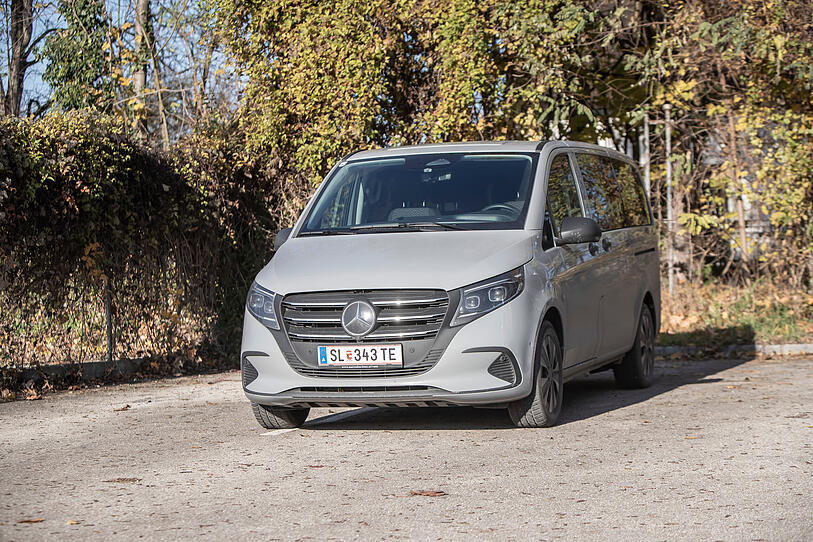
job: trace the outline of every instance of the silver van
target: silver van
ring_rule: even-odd
[[[647,387],[653,379],[654,346],[660,315],[658,240],[644,186],[632,160],[619,153],[587,143],[555,142],[495,142],[424,145],[357,152],[339,161],[327,176],[292,229],[282,230],[275,240],[276,253],[254,281],[247,298],[241,353],[242,385],[259,423],[266,428],[292,428],[303,424],[312,406],[429,406],[464,405],[507,408],[514,423],[522,427],[553,426],[561,412],[564,383],[575,376],[610,368],[622,387]]]

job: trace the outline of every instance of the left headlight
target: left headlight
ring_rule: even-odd
[[[459,305],[451,324],[453,326],[465,324],[505,304],[520,294],[524,286],[524,274],[523,267],[519,267],[511,271],[461,289]]]
[[[249,291],[246,304],[247,310],[263,324],[270,329],[279,330],[280,328],[275,309],[275,298],[277,294],[260,286],[254,281]]]

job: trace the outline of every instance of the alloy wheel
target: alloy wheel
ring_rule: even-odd
[[[561,371],[561,355],[553,339],[550,335],[545,335],[543,342],[540,359],[539,388],[541,397],[548,412],[553,413],[557,411],[559,403],[562,397],[562,382],[559,374]]]
[[[642,372],[645,377],[649,377],[654,371],[654,327],[650,311],[646,309],[641,319],[639,334],[639,345],[641,356],[641,365]]]

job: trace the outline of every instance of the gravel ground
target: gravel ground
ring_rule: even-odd
[[[237,372],[51,394],[43,400],[0,404],[0,540],[34,540],[59,536],[77,539],[188,539],[338,540],[361,539],[456,540],[489,539],[522,540],[572,539],[655,540],[813,540],[813,358],[787,360],[659,361],[660,378],[649,390],[617,390],[607,372],[567,384],[561,424],[551,429],[513,429],[505,411],[466,409],[319,409],[313,411],[304,429],[266,432],[257,425],[242,394]]]

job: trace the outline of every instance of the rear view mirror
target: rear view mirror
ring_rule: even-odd
[[[597,222],[590,218],[578,217],[566,217],[562,222],[560,230],[560,235],[556,240],[558,245],[576,244],[590,242],[597,242],[601,237],[601,230]]]
[[[273,246],[275,252],[279,250],[279,249],[287,240],[292,232],[292,228],[284,228],[277,233],[274,239]]]

